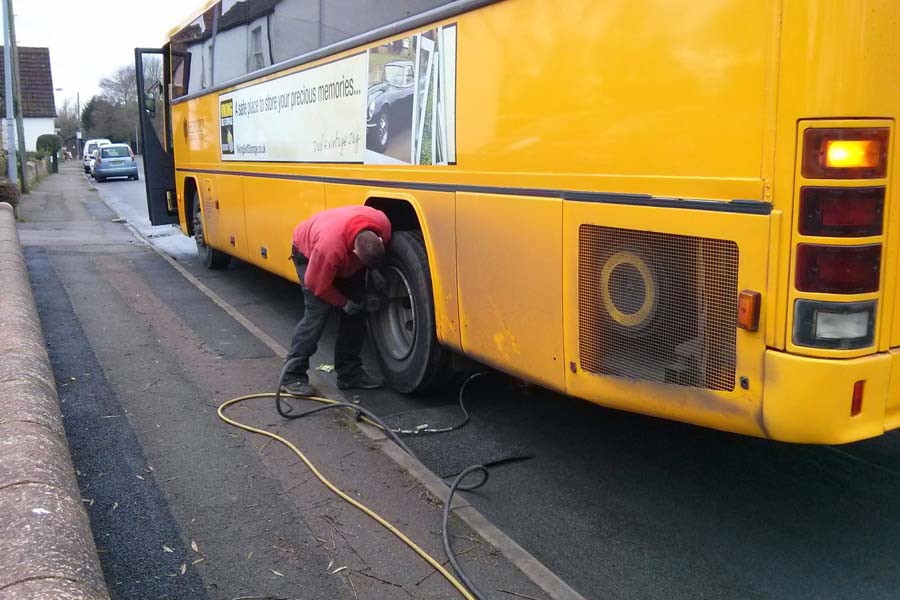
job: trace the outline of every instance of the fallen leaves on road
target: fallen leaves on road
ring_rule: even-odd
[[[162,548],[166,553],[173,553],[174,551],[174,550],[166,545],[163,545]]]
[[[275,575],[280,577],[284,577],[285,576],[281,573],[273,569],[269,568],[268,570],[269,570]]]

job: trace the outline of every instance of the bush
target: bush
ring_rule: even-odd
[[[36,149],[40,152],[51,154],[60,150],[62,146],[62,140],[57,134],[43,134],[38,137],[36,143]]]
[[[14,207],[18,205],[18,201],[20,194],[19,186],[8,181],[4,180],[0,182],[0,202],[8,202]]]

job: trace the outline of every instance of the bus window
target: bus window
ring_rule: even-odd
[[[211,8],[174,36],[171,41],[172,71],[172,97],[176,98],[200,91],[212,82],[212,52],[214,15],[217,8]]]

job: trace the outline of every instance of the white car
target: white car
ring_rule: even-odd
[[[95,150],[99,149],[100,146],[110,144],[110,139],[100,138],[86,140],[83,151],[83,162],[84,172],[90,175],[93,162],[93,154]]]

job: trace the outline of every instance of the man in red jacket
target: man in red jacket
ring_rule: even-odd
[[[365,290],[365,268],[379,268],[384,259],[385,247],[391,237],[391,224],[384,212],[365,206],[346,206],[323,211],[300,223],[294,230],[292,238],[292,255],[303,290],[305,309],[302,319],[295,329],[287,360],[296,359],[285,373],[282,390],[297,395],[313,395],[316,391],[310,386],[308,375],[309,359],[316,351],[318,342],[334,307],[341,308],[338,335],[335,346],[334,360],[338,389],[374,389],[381,386],[381,380],[368,374],[363,370],[360,356],[366,329],[362,302]]]

